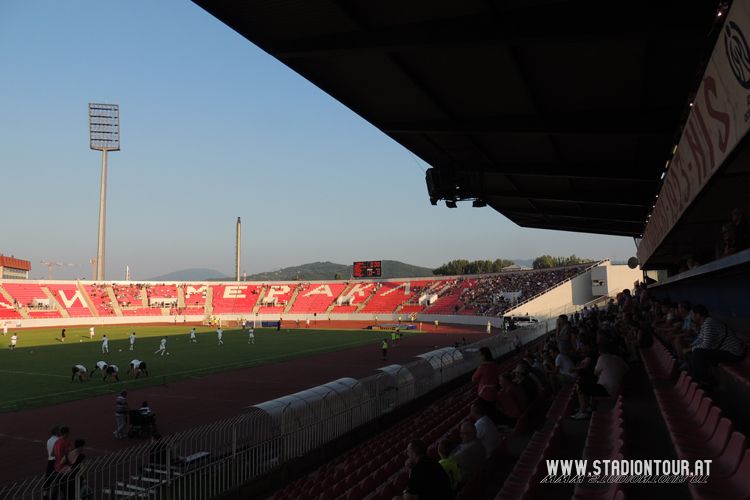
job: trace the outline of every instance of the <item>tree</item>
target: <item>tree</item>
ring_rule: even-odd
[[[340,273],[336,272],[334,276],[334,280],[341,280],[342,278],[340,274]]]
[[[538,257],[534,260],[532,265],[534,269],[544,269],[556,267],[579,265],[592,262],[592,259],[580,258],[574,254],[567,257],[553,257],[549,255],[545,255]]]
[[[438,275],[456,275],[493,273],[500,272],[503,268],[514,264],[514,262],[506,259],[496,259],[495,261],[487,260],[483,260],[469,261],[465,259],[456,259],[448,262],[433,270],[433,274]]]

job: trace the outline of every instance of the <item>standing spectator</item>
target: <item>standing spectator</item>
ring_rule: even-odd
[[[55,442],[53,446],[53,454],[55,462],[54,467],[54,471],[59,474],[63,472],[65,468],[67,460],[67,454],[71,451],[72,446],[69,440],[69,429],[66,425],[60,428],[59,438]]]
[[[126,437],[126,429],[128,413],[127,391],[122,391],[116,399],[115,407],[116,429],[114,432],[114,436],[119,439]]]
[[[46,476],[48,477],[54,472],[55,459],[54,452],[53,454],[54,445],[60,437],[60,426],[54,426],[51,431],[51,434],[46,443],[47,455],[48,460],[46,470]]]
[[[498,381],[498,377],[500,373],[499,366],[494,360],[491,352],[488,347],[481,347],[480,352],[482,359],[480,364],[475,371],[472,377],[472,383],[477,384],[478,396],[485,401],[495,401]]]
[[[487,321],[486,328],[486,332],[488,335],[491,334],[492,330],[492,325],[490,321]]]
[[[740,361],[745,355],[745,345],[728,326],[711,317],[705,306],[701,305],[696,305],[692,307],[693,320],[699,329],[698,337],[693,344],[691,360],[692,370],[695,379],[699,384],[707,385],[712,383],[710,371],[710,366],[720,362]]]
[[[407,447],[407,460],[406,464],[410,469],[408,482],[402,498],[406,500],[449,500],[452,496],[450,479],[441,465],[433,459],[427,456],[425,443],[419,439],[409,443]]]
[[[594,371],[595,376],[598,377],[595,384],[584,379],[578,380],[577,389],[579,404],[579,411],[572,416],[573,419],[584,419],[589,418],[591,411],[590,403],[592,397],[616,397],[620,392],[620,388],[625,374],[629,368],[626,362],[616,355],[614,347],[610,342],[604,342],[599,349],[600,353]]]

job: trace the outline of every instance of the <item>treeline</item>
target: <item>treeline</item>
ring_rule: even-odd
[[[506,259],[486,260],[481,260],[471,261],[462,259],[453,260],[433,270],[433,274],[446,276],[455,275],[474,274],[495,273],[500,272],[503,268],[514,264],[514,262]]]
[[[544,255],[536,258],[533,262],[533,269],[543,269],[566,266],[579,265],[594,262],[592,259],[580,258],[574,254],[568,257],[560,257],[562,256],[555,257],[548,255]]]

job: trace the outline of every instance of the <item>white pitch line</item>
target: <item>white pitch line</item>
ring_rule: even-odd
[[[21,371],[5,370],[0,369],[0,373],[19,374],[26,375],[39,376],[43,376],[61,378],[69,378],[64,375],[55,374],[51,374],[32,372]]]

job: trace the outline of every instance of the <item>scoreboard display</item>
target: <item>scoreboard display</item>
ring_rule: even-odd
[[[353,263],[353,277],[356,278],[381,277],[382,274],[381,269],[381,261],[357,261]]]

